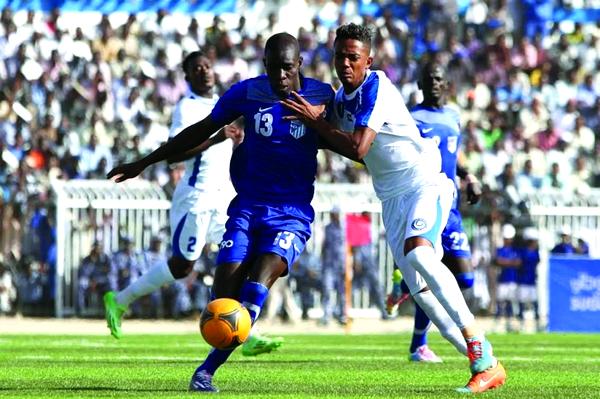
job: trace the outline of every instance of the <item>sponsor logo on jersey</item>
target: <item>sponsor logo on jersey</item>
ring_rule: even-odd
[[[421,218],[416,218],[411,224],[411,228],[416,231],[419,231],[425,229],[427,226],[427,224],[425,220]]]
[[[219,249],[230,248],[234,245],[233,240],[225,240],[221,242],[219,246],[221,248]]]

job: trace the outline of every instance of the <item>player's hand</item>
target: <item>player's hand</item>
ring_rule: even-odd
[[[481,186],[479,182],[475,177],[470,175],[466,187],[467,200],[468,204],[472,205],[478,203],[479,200],[482,194]]]
[[[129,179],[133,178],[139,175],[145,168],[140,162],[134,162],[130,163],[124,164],[118,166],[114,168],[107,174],[107,178],[110,179],[117,177],[113,180],[118,183],[122,182]]]
[[[229,124],[231,125],[226,125],[223,130],[224,130],[225,137],[231,139],[234,143],[236,145],[240,144],[243,141],[244,137],[244,131],[238,127],[233,124]]]
[[[280,101],[280,103],[295,113],[295,115],[285,116],[282,118],[285,120],[300,120],[308,123],[316,121],[320,119],[325,109],[325,104],[315,105],[311,104],[296,92],[292,90],[291,94],[294,99],[285,99]]]

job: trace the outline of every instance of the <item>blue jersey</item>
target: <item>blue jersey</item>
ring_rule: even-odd
[[[212,120],[219,125],[224,125],[232,122],[241,116],[245,118],[245,135],[243,143],[236,149],[232,157],[230,168],[232,182],[240,199],[267,204],[309,204],[313,197],[317,163],[317,133],[300,122],[284,120],[282,117],[293,114],[279,103],[280,99],[272,90],[266,74],[261,76],[243,81],[230,88],[218,101],[211,114]],[[303,78],[299,93],[312,104],[328,104],[333,100],[334,92],[330,85],[308,78]]]
[[[458,150],[460,143],[460,134],[459,115],[455,110],[445,107],[439,109],[420,105],[418,105],[411,110],[411,115],[415,121],[422,137],[431,139],[435,141],[440,152],[442,163],[442,170],[456,185],[456,169],[458,158]],[[448,221],[442,235],[442,246],[446,255],[458,258],[470,258],[471,254],[467,236],[462,225],[462,220],[459,210],[458,193],[450,212]]]
[[[517,267],[501,267],[501,272],[498,277],[498,283],[517,283]],[[516,248],[512,247],[502,247],[497,249],[496,256],[498,258],[502,258],[510,260],[519,259],[520,255]]]
[[[458,151],[460,144],[460,118],[458,113],[453,109],[446,107],[439,109],[428,107],[422,105],[418,105],[411,110],[411,115],[414,119],[420,132],[422,137],[433,139],[437,144],[440,151],[442,162],[442,170],[451,181],[456,181],[456,171]]]
[[[521,250],[521,258],[522,262],[521,266],[518,270],[517,275],[517,281],[519,284],[530,285],[536,285],[537,273],[537,266],[540,261],[540,255],[538,249],[533,249],[525,248]]]
[[[551,251],[552,254],[575,254],[576,250],[574,246],[570,243],[558,243]]]

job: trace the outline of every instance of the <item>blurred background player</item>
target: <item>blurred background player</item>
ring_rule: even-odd
[[[411,110],[411,114],[417,125],[422,137],[429,138],[436,142],[442,159],[442,170],[448,178],[457,183],[457,175],[467,183],[467,199],[470,204],[476,203],[481,193],[477,179],[458,164],[460,144],[460,115],[452,108],[445,106],[445,98],[448,86],[445,76],[445,72],[439,63],[429,62],[423,66],[418,84],[423,94],[423,101]],[[444,252],[442,263],[447,266],[454,275],[463,293],[473,287],[474,277],[471,261],[471,254],[468,239],[462,224],[462,218],[459,210],[461,198],[457,195],[452,206],[446,226],[442,233],[442,244]],[[409,350],[410,354],[409,359],[413,361],[438,362],[443,361],[427,346],[427,335],[431,322],[423,310],[416,303],[413,336]],[[388,306],[400,301],[401,297],[392,295],[399,290],[393,288],[388,301]],[[408,293],[407,284],[402,284],[401,293]],[[455,189],[459,192],[458,184]]]
[[[323,113],[326,104],[330,104],[334,94],[331,86],[300,75],[299,70],[302,63],[298,41],[286,32],[271,36],[266,42],[264,64],[267,74],[240,82],[225,92],[207,117],[185,129],[177,136],[144,158],[117,167],[107,174],[120,182],[138,175],[148,166],[181,154],[203,143],[222,127],[243,116],[246,122],[244,140],[234,151],[231,164],[231,176],[237,195],[229,206],[226,230],[221,241],[212,293],[214,298],[236,298],[249,310],[253,323],[257,318],[267,298],[269,289],[278,278],[286,275],[310,237],[314,213],[312,206],[317,165],[318,138],[316,132],[297,121],[287,121],[283,117],[290,114],[279,101],[289,97],[292,91],[301,93]],[[191,391],[219,391],[212,385],[212,378],[217,369],[226,362],[233,350],[220,350],[213,348],[205,360],[194,372],[189,387]]]
[[[521,251],[521,265],[517,271],[517,277],[519,309],[518,317],[520,324],[520,331],[525,332],[525,320],[524,313],[530,307],[534,314],[536,331],[542,331],[539,309],[537,287],[537,268],[540,260],[538,231],[532,227],[526,227],[523,231],[522,237],[524,242],[524,245]]]
[[[511,333],[514,329],[513,325],[514,311],[514,303],[517,299],[517,271],[521,266],[522,261],[518,249],[514,244],[514,240],[516,233],[516,229],[510,224],[505,224],[502,228],[503,245],[497,249],[494,264],[500,268],[500,272],[497,279],[497,308],[496,313],[497,327],[499,326],[503,318],[505,318],[505,330]]]
[[[131,303],[141,297],[190,274],[199,258],[206,243],[220,243],[224,232],[227,215],[227,207],[235,193],[230,181],[229,166],[233,147],[231,142],[225,141],[225,137],[232,137],[235,145],[242,141],[243,133],[233,125],[225,128],[207,142],[192,148],[188,147],[183,153],[169,159],[172,162],[185,160],[186,172],[178,184],[173,195],[170,217],[172,248],[173,253],[167,262],[157,262],[143,275],[128,286],[119,286],[120,292],[107,292],[104,298],[107,322],[112,335],[116,338],[122,337],[121,320]],[[194,51],[183,60],[182,67],[190,90],[176,105],[169,135],[172,139],[185,128],[197,122],[208,115],[219,99],[214,92],[215,80],[212,61],[200,51]],[[253,336],[246,344],[246,353],[269,351],[281,344],[266,337]]]
[[[346,258],[346,234],[345,227],[342,223],[340,216],[340,210],[339,206],[334,206],[330,213],[330,222],[325,226],[324,237],[322,244],[322,272],[321,276],[322,286],[321,303],[323,310],[323,315],[318,324],[325,326],[329,324],[332,316],[336,318],[340,324],[346,324],[347,320],[344,309],[345,297],[345,286],[344,281]],[[335,302],[332,301],[332,293],[335,292]]]
[[[372,33],[368,27],[350,23],[336,29],[334,65],[342,86],[336,94],[334,107],[336,126],[329,125],[318,109],[295,92],[294,99],[281,101],[297,114],[290,118],[297,118],[317,129],[321,138],[337,151],[354,160],[363,160],[372,176],[375,191],[382,204],[382,214],[388,242],[413,296],[446,338],[462,353],[468,356],[472,375],[466,386],[459,388],[458,392],[471,393],[482,392],[504,384],[506,375],[503,367],[493,355],[491,344],[477,325],[451,272],[440,261],[438,255],[441,250],[441,232],[447,220],[455,190],[454,183],[441,173],[441,157],[434,143],[421,137],[418,130],[405,105],[400,93],[383,71],[370,70],[373,60],[371,55]]]
[[[348,214],[346,220],[346,232],[348,243],[351,249],[353,264],[353,272],[352,283],[353,289],[359,289],[366,287],[369,293],[369,297],[372,303],[374,302],[380,313],[382,321],[391,319],[387,312],[379,278],[379,268],[376,260],[374,254],[371,223],[371,214],[368,212],[363,212],[359,214]]]

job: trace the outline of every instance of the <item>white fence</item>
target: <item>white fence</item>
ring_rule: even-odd
[[[127,235],[133,238],[136,248],[147,248],[151,236],[161,231],[168,231],[168,212],[170,204],[159,186],[145,181],[136,180],[121,184],[105,181],[76,180],[72,181],[53,181],[52,187],[56,196],[57,249],[56,298],[55,312],[58,317],[73,315],[76,309],[78,267],[83,257],[87,256],[93,242],[99,239],[106,251],[117,251],[120,236]],[[528,204],[532,220],[539,229],[542,260],[539,272],[540,304],[544,315],[547,308],[546,282],[547,278],[547,253],[555,243],[557,229],[564,224],[570,225],[574,233],[581,233],[589,243],[592,255],[600,256],[600,189],[585,196],[565,197],[562,193],[553,191],[541,193],[531,197]],[[337,205],[343,213],[369,211],[372,215],[372,235],[375,239],[375,248],[379,265],[380,281],[388,291],[393,260],[382,235],[384,231],[380,215],[381,207],[370,184],[326,184],[318,183],[313,203],[316,213],[312,237],[306,249],[320,254],[324,228],[329,221],[329,211]],[[368,295],[360,293],[354,296],[355,306],[364,307],[369,306]]]
[[[150,241],[151,236],[168,226],[168,211],[171,205],[160,186],[141,180],[136,180],[121,184],[103,180],[76,180],[66,181],[56,180],[51,183],[56,198],[57,250],[55,315],[61,317],[75,314],[77,299],[79,265],[82,259],[89,254],[93,241],[99,241],[105,250],[113,252],[118,249],[119,238],[126,235],[132,238],[137,248],[146,248]]]

